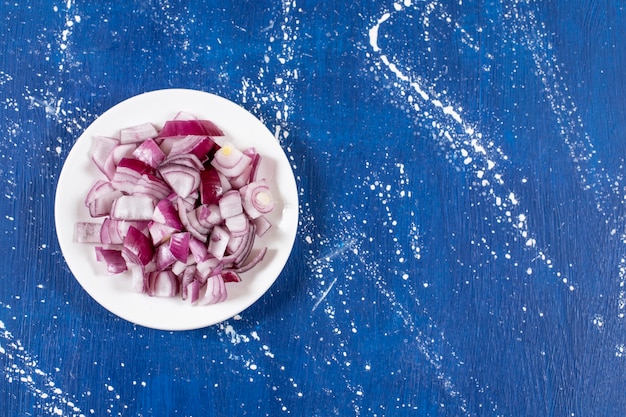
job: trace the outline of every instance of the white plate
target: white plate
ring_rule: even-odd
[[[279,276],[290,255],[297,230],[299,208],[296,184],[290,164],[278,141],[260,121],[237,104],[216,95],[198,91],[181,89],[168,89],[145,93],[123,101],[100,116],[81,135],[71,150],[60,174],[55,199],[55,223],[61,250],[72,273],[89,295],[110,312],[133,323],[151,328],[166,330],[182,330],[202,328],[228,319],[248,308],[266,292]],[[179,298],[159,298],[133,292],[129,273],[113,276],[107,274],[103,264],[96,262],[93,244],[76,243],[75,238],[75,223],[79,221],[93,221],[84,205],[85,195],[96,180],[104,177],[91,161],[88,154],[94,135],[115,136],[121,128],[148,122],[160,128],[166,120],[172,119],[180,110],[214,121],[224,132],[227,138],[240,149],[254,146],[262,157],[260,174],[269,180],[277,204],[269,217],[273,226],[263,237],[255,242],[255,248],[267,246],[268,250],[264,260],[249,272],[242,274],[242,282],[227,284],[228,297],[225,302],[208,306],[193,306]]]

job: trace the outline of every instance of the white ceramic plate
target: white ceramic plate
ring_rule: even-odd
[[[182,330],[202,328],[229,319],[250,306],[266,292],[279,276],[290,255],[297,231],[298,217],[298,197],[295,179],[289,161],[275,137],[260,121],[240,106],[219,96],[199,91],[180,89],[168,89],[145,93],[123,101],[100,116],[81,135],[71,150],[60,174],[55,199],[55,223],[61,250],[71,271],[84,290],[107,310],[133,323],[151,328],[166,330]],[[90,160],[88,154],[94,135],[116,136],[121,128],[150,122],[160,129],[166,120],[172,119],[181,110],[199,117],[211,120],[223,130],[227,139],[241,149],[254,146],[262,157],[259,175],[269,180],[277,204],[269,217],[273,226],[263,237],[255,241],[255,248],[269,247],[264,260],[249,272],[242,274],[242,283],[227,283],[228,297],[225,302],[208,306],[193,306],[179,298],[159,298],[133,292],[129,273],[113,276],[106,274],[105,265],[95,261],[94,244],[76,243],[75,238],[75,223],[79,221],[102,221],[91,218],[84,204],[86,194],[96,180],[105,178]]]

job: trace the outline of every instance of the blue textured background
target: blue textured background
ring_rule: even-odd
[[[488,1],[219,1],[131,1],[108,5],[82,1],[44,2],[18,0],[0,3],[0,245],[0,406],[3,415],[165,416],[280,415],[315,416],[610,416],[626,414],[626,182],[624,175],[626,112],[624,70],[626,62],[626,16],[622,0]],[[53,204],[56,180],[72,144],[89,123],[108,108],[137,93],[170,87],[192,88],[218,94],[237,102],[264,121],[292,160],[301,196],[301,223],[293,254],[281,277],[261,300],[233,320],[197,331],[163,332],[135,326],[111,315],[88,297],[71,275],[60,252],[54,229]]]

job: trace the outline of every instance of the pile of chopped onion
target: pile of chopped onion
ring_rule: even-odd
[[[264,258],[267,248],[262,248],[252,255],[255,238],[262,236],[272,225],[266,216],[275,206],[266,178],[256,178],[261,157],[253,147],[242,151],[226,140],[219,146],[214,139],[224,134],[212,121],[198,119],[181,111],[175,118],[166,122],[160,131],[148,123],[122,129],[117,137],[95,137],[89,157],[107,178],[97,180],[86,196],[85,203],[92,218],[103,218],[103,222],[77,222],[76,227],[76,241],[95,244],[95,258],[104,264],[109,275],[130,271],[134,291],[158,297],[181,297],[193,304],[205,305],[223,302],[227,297],[226,283],[241,281],[241,274],[256,266]]]

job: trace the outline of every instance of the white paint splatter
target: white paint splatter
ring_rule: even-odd
[[[449,154],[459,156],[447,158],[451,161],[461,160],[466,170],[471,170],[480,181],[476,184],[500,212],[496,217],[497,223],[510,224],[524,242],[529,240],[536,241],[536,237],[529,231],[525,213],[521,207],[519,199],[509,184],[505,182],[503,173],[497,169],[500,164],[504,165],[509,157],[491,143],[487,143],[484,137],[471,123],[467,122],[460,111],[455,110],[453,105],[443,103],[451,99],[444,99],[445,94],[436,92],[432,87],[424,87],[424,78],[409,75],[409,71],[403,70],[404,65],[398,62],[392,62],[378,43],[381,25],[391,20],[402,8],[392,13],[386,11],[369,30],[369,42],[377,63],[377,67],[394,75],[397,81],[396,86],[403,90],[402,96],[411,104],[415,99],[410,92],[414,90],[423,102],[417,106],[413,105],[408,108],[417,110],[425,120],[431,120],[433,139],[448,149]],[[458,29],[460,26],[452,23],[452,19],[437,1],[420,5],[429,17],[436,8],[435,18]],[[536,260],[542,261],[547,268],[552,271],[555,265],[544,250],[537,249]],[[560,270],[552,273],[559,279],[562,275]],[[568,288],[572,290],[576,287],[570,283]],[[519,214],[525,215],[521,221]],[[513,222],[515,216],[519,221]]]
[[[13,78],[8,74],[3,71],[0,70],[0,86],[1,86],[13,80]]]
[[[326,298],[333,287],[337,281],[337,277],[336,276],[327,288],[326,288],[322,294],[317,300],[313,306],[312,311],[315,311],[321,302]]]
[[[620,180],[623,175],[612,176],[603,168],[592,139],[588,133],[562,73],[562,66],[559,62],[556,55],[549,52],[554,50],[544,23],[539,21],[529,2],[518,2],[506,3],[504,16],[516,23],[506,27],[512,30],[511,36],[517,36],[530,54],[534,62],[537,79],[541,82],[545,96],[553,113],[561,139],[569,151],[569,156],[575,167],[578,174],[578,180],[584,189],[593,193],[597,210],[604,218],[606,222],[615,222],[615,228],[610,232],[614,235],[616,228],[623,229],[624,215],[615,216],[615,200],[624,203],[623,187]],[[622,256],[616,268],[618,288],[617,316],[621,319],[625,318],[624,310],[626,306],[626,257]],[[622,239],[622,243],[626,244],[626,239]]]
[[[37,409],[49,415],[58,415],[84,417],[73,396],[68,395],[59,388],[49,374],[40,369],[36,359],[30,355],[20,341],[14,338],[1,320],[0,323],[0,353],[5,359],[4,375],[7,383],[22,383],[36,398]]]
[[[366,275],[360,277],[361,284],[372,283],[388,305],[376,304],[376,309],[388,311],[397,316],[403,321],[403,329],[413,335],[414,339],[410,342],[436,373],[436,379],[447,394],[450,401],[449,406],[455,405],[467,416],[471,415],[468,409],[468,401],[459,390],[444,365],[452,358],[457,367],[464,364],[456,357],[455,350],[446,340],[444,332],[438,329],[433,320],[420,304],[415,292],[408,283],[403,284],[409,291],[420,312],[420,321],[414,320],[410,307],[399,302],[393,285],[389,284],[369,251],[363,247],[362,242],[368,240],[367,232],[356,227],[349,212],[339,215],[339,226],[344,228],[332,232],[333,239],[327,239],[319,247],[330,251],[327,255],[322,253],[308,262],[312,272],[321,282],[328,278],[332,280],[327,290],[335,285],[337,273],[333,265],[334,261],[355,270],[355,275]],[[355,396],[353,403],[357,408],[361,397],[366,397],[367,393],[363,387],[353,384],[347,377],[350,362],[344,359],[351,356],[348,351],[349,341],[338,326],[335,319],[334,310],[329,303],[326,315],[330,327],[334,326],[334,333],[339,340],[335,343],[340,349],[327,360],[346,370],[342,375],[346,385]],[[341,242],[348,241],[359,250],[333,250],[331,243],[335,238]],[[343,270],[343,274],[353,275],[350,270]],[[338,290],[337,294],[341,295],[344,290]],[[316,305],[321,302],[318,298]],[[351,329],[351,334],[356,332]]]

